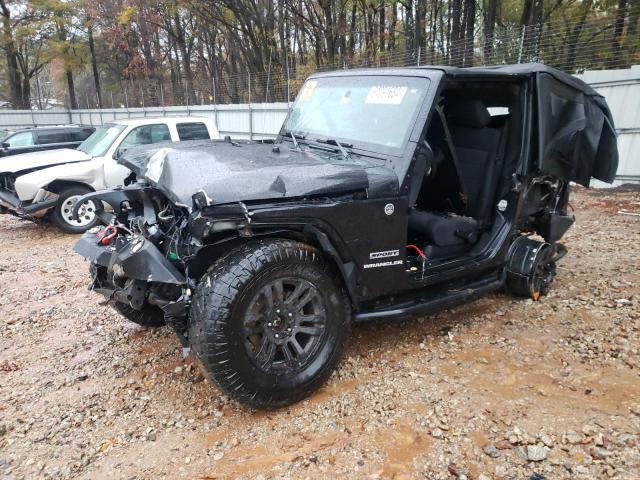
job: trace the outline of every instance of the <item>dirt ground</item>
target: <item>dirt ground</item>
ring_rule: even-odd
[[[446,312],[399,325],[371,324],[356,326],[345,359],[323,390],[295,406],[274,412],[250,412],[229,400],[204,378],[190,357],[183,361],[177,337],[167,328],[147,331],[125,321],[109,308],[98,305],[99,296],[86,290],[88,282],[87,264],[71,250],[76,237],[58,234],[54,228],[8,217],[0,218],[0,478],[222,479],[321,478],[529,479],[596,478],[639,479],[640,475],[640,216],[620,214],[619,210],[640,213],[640,192],[579,190],[571,197],[577,221],[565,239],[570,252],[561,264],[551,294],[537,302],[496,294]]]

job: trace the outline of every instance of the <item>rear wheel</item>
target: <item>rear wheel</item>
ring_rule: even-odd
[[[518,237],[512,245],[507,266],[506,290],[515,295],[529,297],[537,301],[541,295],[547,295],[556,273],[555,249],[551,244],[534,240],[527,237]]]
[[[194,351],[206,370],[221,389],[240,402],[255,408],[278,408],[300,400],[319,388],[337,365],[350,333],[350,317],[346,297],[339,283],[318,251],[309,245],[286,240],[270,240],[251,243],[237,249],[215,263],[202,278],[195,292],[190,313],[189,340]]]
[[[53,224],[66,233],[82,233],[98,224],[99,220],[95,213],[96,211],[96,206],[94,202],[90,200],[83,203],[79,210],[79,214],[77,219],[73,218],[72,211],[79,198],[91,192],[90,188],[79,186],[71,186],[61,190],[58,196],[58,200],[50,215],[51,220]]]

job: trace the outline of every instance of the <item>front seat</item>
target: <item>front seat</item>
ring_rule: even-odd
[[[490,128],[491,117],[484,103],[480,99],[468,100],[455,100],[445,104],[445,113],[447,118],[452,139],[457,155],[459,171],[463,181],[467,198],[467,215],[476,219],[481,229],[491,224],[499,173],[497,166],[503,153],[500,151],[506,126],[502,128]]]
[[[425,254],[428,258],[441,257],[464,252],[476,241],[479,228],[478,222],[473,218],[451,214],[442,214],[424,211],[413,210],[408,219],[409,229],[420,234],[426,241]]]

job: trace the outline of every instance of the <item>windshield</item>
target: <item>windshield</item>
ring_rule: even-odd
[[[79,145],[77,149],[93,157],[99,157],[104,155],[125,127],[120,125],[111,125],[107,124],[99,128]]]
[[[0,142],[4,142],[8,137],[14,133],[14,131],[6,130],[0,130]]]
[[[418,110],[428,88],[429,80],[421,77],[371,75],[317,78],[309,80],[303,85],[284,127],[284,134],[294,133],[309,140],[336,140],[365,150],[376,151],[385,150],[391,153],[399,153],[407,140]]]

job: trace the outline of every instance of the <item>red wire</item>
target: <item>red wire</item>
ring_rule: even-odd
[[[405,248],[415,250],[421,258],[426,258],[426,256],[422,250],[418,247],[416,245],[410,244],[405,246],[407,247]]]

